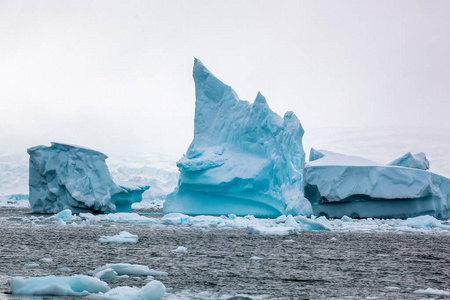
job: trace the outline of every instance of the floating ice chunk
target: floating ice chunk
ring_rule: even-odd
[[[128,182],[120,182],[119,187],[125,191],[115,194],[112,199],[113,202],[116,206],[116,212],[125,212],[132,213],[132,204],[141,202],[143,198],[143,193],[148,190],[150,186],[144,186],[132,184]]]
[[[179,185],[172,194],[168,195],[164,205],[164,213],[181,213],[193,215],[225,215],[232,214],[244,216],[250,214],[260,217],[276,217],[282,214],[311,214],[311,205],[304,197],[302,191],[302,172],[305,156],[301,140],[304,132],[298,119],[292,112],[287,112],[282,119],[270,109],[264,97],[259,92],[253,104],[240,100],[232,88],[215,77],[199,60],[195,59],[193,74],[195,83],[196,101],[194,128],[194,138],[185,156],[178,161],[177,165],[181,173]]]
[[[300,223],[302,223],[305,229],[306,227],[307,231],[326,230],[330,230],[332,229],[322,222],[310,219],[300,215],[298,217],[297,215],[294,219]]]
[[[111,290],[103,294],[95,295],[91,295],[86,298],[92,300],[98,299],[123,300],[123,299],[132,300],[156,300],[160,299],[164,296],[166,289],[163,283],[157,280],[153,280],[141,288],[124,286],[118,287]]]
[[[292,227],[283,226],[271,227],[267,227],[260,225],[252,225],[247,228],[249,234],[270,235],[291,235],[299,233],[297,232],[299,231]]]
[[[448,219],[450,215],[450,179],[423,170],[389,165],[383,166],[362,158],[323,151],[314,150],[313,157],[317,157],[316,151],[322,153],[322,157],[308,163],[304,169],[304,188],[305,196],[310,200],[315,215],[325,215],[329,217],[341,217],[345,215],[355,218],[367,218],[371,217],[384,218],[405,218],[428,214],[441,219]]]
[[[40,261],[47,263],[52,263],[53,262],[53,258],[41,258]]]
[[[390,286],[386,286],[385,289],[391,291],[396,291],[401,289],[398,287]]]
[[[106,269],[111,269],[115,271],[118,275],[130,275],[143,276],[147,275],[156,276],[168,276],[167,272],[158,271],[151,269],[150,270],[148,266],[133,264],[122,263],[119,263],[115,264],[108,264],[99,268],[95,269],[93,273],[94,275]]]
[[[306,231],[308,230],[306,226],[302,223],[299,224],[292,216],[293,215],[288,215],[285,220],[284,225],[287,227],[291,227],[298,231]]]
[[[342,221],[343,222],[354,222],[353,219],[345,215],[344,216],[343,215],[341,219]]]
[[[119,235],[109,236],[101,236],[99,240],[100,243],[116,243],[120,244],[127,243],[137,243],[138,241],[138,236],[130,233],[126,231],[122,231]]]
[[[189,219],[189,216],[179,213],[170,213],[161,218],[161,222],[164,224],[169,225],[182,225],[187,223]]]
[[[102,292],[104,293],[110,290],[107,284],[97,278],[95,278],[83,275],[76,275],[69,277],[64,277],[50,276],[25,279],[21,277],[14,277],[8,281],[12,294],[35,296],[82,296],[91,293],[97,293]]]
[[[186,253],[188,252],[186,247],[182,246],[180,246],[175,249],[171,250],[172,252],[181,253]]]
[[[450,229],[450,225],[444,225],[438,220],[433,217],[426,215],[427,216],[422,216],[411,218],[409,218],[401,222],[402,225],[408,226],[414,228],[428,229],[429,228],[441,228]]]
[[[336,242],[337,240],[337,238],[335,237],[333,237],[329,239],[327,240],[331,242]]]
[[[26,268],[38,268],[41,266],[37,263],[28,263],[24,265]]]
[[[430,164],[424,153],[411,154],[411,152],[407,153],[401,157],[389,163],[389,165],[406,167],[410,168],[414,168],[424,170],[428,170],[430,166]]]
[[[126,191],[114,183],[109,172],[105,162],[107,156],[100,152],[85,148],[57,143],[51,143],[51,147],[41,146],[32,147],[27,150],[30,156],[29,165],[29,185],[30,191],[29,200],[33,213],[56,213],[67,208],[74,212],[98,211],[105,212],[115,211],[115,206],[112,197],[117,194]]]
[[[295,243],[296,241],[292,239],[288,239],[290,240],[285,240],[282,242],[287,243]]]
[[[123,275],[119,276],[117,272],[112,268],[107,268],[98,272],[94,273],[94,277],[98,278],[103,281],[113,280],[115,279],[122,278],[126,278],[130,276],[126,275]]]
[[[77,221],[81,219],[77,216],[72,214],[72,212],[70,209],[66,209],[50,217],[50,219],[56,220],[71,221]]]
[[[254,260],[263,260],[263,258],[257,256],[253,256],[249,259]]]
[[[80,213],[80,217],[85,220],[89,222],[106,222],[129,223],[154,223],[158,222],[158,220],[140,215],[136,213],[114,213],[102,215],[95,215],[88,213]]]
[[[429,288],[425,289],[414,290],[416,291],[412,292],[416,294],[431,295],[446,296],[450,296],[450,292],[448,291],[441,290]]]

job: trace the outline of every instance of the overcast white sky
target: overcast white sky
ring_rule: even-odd
[[[220,79],[233,87],[241,99],[253,101],[258,91],[265,95],[271,108],[282,116],[287,109],[295,112],[306,131],[305,138],[323,127],[361,132],[389,127],[394,131],[412,127],[431,132],[450,130],[450,1],[226,1],[34,1],[0,0],[0,151],[24,151],[27,147],[56,141],[82,145],[102,151],[110,156],[116,154],[174,153],[180,155],[185,152],[193,136],[194,84],[191,76],[194,56],[198,58]]]

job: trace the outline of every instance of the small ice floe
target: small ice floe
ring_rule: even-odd
[[[102,271],[107,269],[111,269],[115,271],[119,276],[122,275],[127,275],[134,276],[132,275],[141,276],[145,276],[149,275],[154,276],[166,276],[169,274],[166,272],[158,271],[151,269],[150,270],[148,266],[133,264],[122,263],[119,263],[115,264],[108,264],[99,268],[98,268],[93,272],[93,276],[96,276],[96,274]]]
[[[327,240],[331,242],[336,242],[337,240],[337,238],[335,237],[333,237],[329,239]]]
[[[188,252],[186,247],[182,246],[180,246],[175,249],[171,250],[172,252],[179,253],[186,253]]]
[[[441,290],[429,288],[425,289],[414,290],[416,291],[412,292],[416,294],[431,295],[446,296],[450,296],[450,292],[448,291]]]
[[[342,223],[343,222],[348,222],[352,223],[354,222],[353,219],[345,215],[341,218]]]
[[[179,213],[170,213],[168,214],[167,214],[163,217],[161,219],[162,224],[169,225],[182,225],[187,224],[190,217],[186,215]]]
[[[292,239],[287,239],[289,240],[285,240],[282,242],[287,243],[295,243],[296,241]]]
[[[263,260],[263,258],[257,256],[253,256],[249,259],[254,260]]]
[[[385,289],[391,291],[397,291],[401,289],[398,287],[390,286],[386,286]]]
[[[116,299],[139,300],[144,300],[142,299],[151,300],[156,300],[161,298],[164,296],[166,289],[163,283],[157,280],[153,280],[141,288],[135,287],[121,286],[110,290],[105,293],[93,294],[86,297],[84,299],[94,300],[109,299]]]
[[[130,276],[126,275],[118,275],[118,273],[112,268],[106,268],[106,269],[96,272],[93,276],[100,279],[100,280],[105,281],[117,279],[122,278],[127,278]]]
[[[138,241],[138,236],[130,233],[126,231],[122,231],[119,235],[109,236],[101,236],[99,240],[100,243],[116,243],[120,244],[127,243],[137,243]]]
[[[54,220],[62,220],[66,222],[69,221],[77,221],[81,220],[81,218],[75,215],[74,216],[72,212],[70,209],[66,209],[50,217],[49,219]]]
[[[431,216],[425,215],[426,216],[421,216],[405,219],[407,220],[401,221],[402,225],[407,226],[413,228],[422,229],[437,228],[450,229],[450,225],[443,225],[440,221],[435,218]]]
[[[159,220],[154,218],[150,218],[140,215],[136,213],[114,213],[99,215],[94,215],[90,213],[80,213],[79,216],[86,221],[90,223],[103,222],[129,223],[148,223],[150,224],[159,222]]]
[[[381,257],[388,257],[391,255],[387,254],[379,253],[381,254],[376,254],[376,256]]]
[[[107,284],[99,279],[83,275],[75,275],[70,277],[64,277],[50,276],[25,279],[21,277],[15,277],[9,280],[8,284],[9,284],[12,294],[20,295],[37,296],[83,296],[92,293],[97,293],[101,292],[104,293],[110,290]]]
[[[295,228],[291,227],[283,226],[271,227],[267,227],[260,225],[255,225],[251,226],[248,226],[247,230],[249,234],[270,235],[290,235],[297,234],[298,232]]]
[[[24,265],[26,268],[38,268],[41,266],[37,263],[28,263]]]
[[[53,259],[51,258],[41,258],[40,261],[47,263],[52,263],[53,261]]]

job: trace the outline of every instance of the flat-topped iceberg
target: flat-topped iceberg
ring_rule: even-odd
[[[302,144],[303,129],[297,117],[291,112],[287,112],[283,119],[270,109],[264,97],[259,92],[253,104],[239,99],[234,90],[215,77],[199,60],[195,59],[193,74],[195,83],[196,97],[194,132],[194,138],[186,154],[177,164],[181,174],[178,186],[173,193],[168,196],[164,205],[164,213],[183,213],[193,215],[205,214],[214,215],[246,215],[250,214],[260,217],[276,217],[282,214],[311,214],[311,206],[302,194],[302,170],[304,166],[305,156]]]
[[[29,163],[29,200],[33,213],[56,213],[69,208],[73,212],[111,212],[118,211],[131,212],[131,204],[142,200],[142,193],[149,187],[118,186],[112,179],[105,161],[106,155],[98,151],[86,148],[58,143],[51,143],[51,147],[41,146],[32,147],[27,150],[30,156]]]
[[[319,151],[311,149],[310,162],[306,164],[304,171],[304,188],[305,196],[311,201],[314,215],[325,215],[329,217],[341,217],[345,215],[353,217],[404,218],[427,215],[442,219],[448,219],[450,215],[450,179],[421,169],[389,165],[381,165],[360,157],[348,156],[327,151]]]

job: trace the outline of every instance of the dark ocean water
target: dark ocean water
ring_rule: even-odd
[[[202,292],[209,292],[215,295],[234,294],[267,295],[267,299],[365,299],[369,297],[381,299],[427,299],[432,297],[439,299],[444,297],[413,294],[414,290],[430,288],[445,290],[450,288],[450,235],[398,233],[310,232],[289,236],[271,236],[249,235],[245,229],[202,229],[191,227],[158,227],[146,225],[108,223],[79,228],[59,227],[49,221],[33,227],[30,222],[19,218],[32,216],[26,210],[10,209],[0,209],[0,299],[56,299],[39,297],[31,298],[9,295],[8,278],[16,276],[32,277],[37,276],[87,274],[101,266],[111,263],[126,263],[147,265],[152,269],[168,272],[168,276],[155,278],[164,283],[171,295],[189,290],[192,299],[201,299]],[[139,235],[138,244],[99,244],[100,236],[117,234],[123,230]],[[132,277],[108,282],[111,287],[127,285],[142,286],[146,284],[145,277]],[[179,246],[187,247],[188,253],[175,253],[171,251]],[[27,263],[40,263],[39,268],[25,268]],[[68,266],[72,271],[63,273],[56,269]],[[41,258],[53,258],[52,262],[42,262]],[[257,255],[261,260],[250,259]]]

